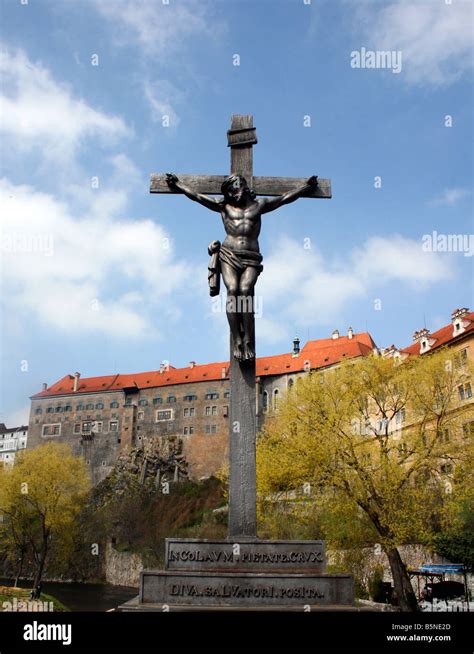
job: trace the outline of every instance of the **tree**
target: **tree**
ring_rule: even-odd
[[[6,466],[0,470],[0,512],[3,516],[0,534],[0,542],[8,549],[10,556],[21,561],[19,574],[28,549],[33,558],[35,570],[33,588],[39,584],[52,546],[56,551],[66,553],[72,547],[75,522],[90,486],[90,482],[84,462],[73,455],[67,445],[49,443],[32,450],[28,450],[19,454],[14,467]]]
[[[401,543],[428,541],[438,526],[448,482],[453,493],[453,472],[459,464],[469,467],[466,458],[472,463],[472,452],[463,441],[461,425],[467,415],[459,410],[458,387],[467,373],[446,350],[440,353],[399,362],[374,356],[345,363],[336,369],[310,373],[293,387],[275,415],[267,421],[257,446],[258,485],[260,498],[300,487],[311,487],[315,505],[338,500],[361,512],[370,522],[389,561],[399,605],[403,611],[417,611],[416,598],[398,548]]]

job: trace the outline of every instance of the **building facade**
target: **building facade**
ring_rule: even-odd
[[[146,439],[160,439],[160,445],[182,454],[188,465],[188,475],[195,479],[204,478],[217,473],[228,460],[230,389],[228,361],[199,365],[191,361],[187,368],[176,368],[170,365],[162,365],[159,370],[137,374],[82,378],[80,374],[68,375],[49,387],[45,384],[40,392],[32,396],[29,426],[29,448],[51,441],[69,444],[74,455],[83,457],[95,484],[106,477],[123,451],[142,446]],[[277,406],[279,400],[298,377],[312,370],[331,367],[343,360],[368,355],[376,346],[368,333],[354,334],[350,329],[346,337],[334,332],[331,338],[310,341],[300,350],[298,338],[293,342],[293,351],[285,354],[257,359],[257,383],[256,404],[258,427],[262,426],[267,413]]]
[[[134,374],[82,378],[80,374],[67,375],[49,387],[45,384],[42,391],[32,396],[28,435],[28,448],[52,441],[69,444],[74,455],[84,457],[94,483],[100,482],[112,470],[119,455],[132,448],[142,448],[147,440],[155,440],[162,450],[179,454],[186,461],[188,475],[195,480],[216,474],[228,462],[230,390],[228,362],[201,364],[191,362],[186,368],[176,368],[167,364],[154,371]],[[372,353],[403,359],[414,356],[423,356],[441,347],[448,346],[455,349],[461,365],[474,360],[474,314],[466,309],[453,311],[451,323],[432,333],[425,329],[415,332],[413,343],[407,347],[378,349],[368,333],[354,333],[351,327],[344,336],[335,330],[330,338],[308,341],[301,349],[299,340],[295,338],[292,351],[281,355],[258,358],[256,364],[256,408],[258,429],[262,427],[268,414],[274,411],[291,386],[310,371],[328,369],[340,365],[342,361],[366,356]],[[473,403],[472,381],[466,378],[459,390],[459,410],[463,411]],[[474,436],[474,422],[467,418],[463,430]],[[393,428],[399,432],[407,417],[401,414]]]
[[[28,426],[21,426],[8,429],[4,423],[0,423],[0,462],[7,464],[14,464],[17,451],[27,448],[28,430]]]

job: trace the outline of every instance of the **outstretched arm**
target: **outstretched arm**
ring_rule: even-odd
[[[166,176],[169,187],[182,193],[190,199],[199,203],[209,209],[218,212],[220,211],[220,202],[206,195],[195,192],[180,181],[177,176],[172,173],[167,173]]]
[[[290,191],[280,196],[268,199],[260,200],[262,207],[261,213],[267,213],[276,209],[286,204],[293,202],[300,197],[306,192],[315,188],[318,184],[318,180],[317,176],[313,176],[308,179],[306,183],[296,190]]]

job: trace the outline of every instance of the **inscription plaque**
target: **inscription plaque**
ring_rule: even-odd
[[[331,606],[340,605],[347,606],[353,604],[353,580],[351,575],[337,574],[332,575],[309,573],[302,574],[286,573],[251,573],[231,572],[227,573],[207,572],[197,572],[145,571],[141,573],[140,602],[158,604],[196,606],[278,606],[311,605]]]
[[[282,571],[305,572],[325,572],[325,547],[323,541],[275,541],[252,539],[230,541],[226,540],[213,540],[168,538],[166,542],[166,570],[222,571],[229,570],[275,572]]]

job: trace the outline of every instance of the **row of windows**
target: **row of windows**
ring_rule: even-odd
[[[104,402],[99,402],[95,404],[93,403],[81,404],[81,403],[76,406],[76,411],[96,409],[104,409]],[[46,413],[52,413],[69,412],[73,410],[72,405],[68,405],[53,407],[47,407]],[[219,399],[219,393],[211,392],[205,395],[205,400]],[[198,399],[197,395],[191,394],[183,396],[183,401],[194,401]],[[153,406],[154,405],[162,404],[165,400],[159,396],[152,399]],[[166,399],[166,403],[176,403],[177,400],[175,395],[169,395]],[[141,406],[147,406],[149,403],[147,399],[140,399],[138,403]],[[110,403],[110,408],[119,408],[119,402],[115,400]],[[131,398],[127,398],[125,402],[125,406],[129,406],[133,403]],[[34,414],[39,415],[43,411],[41,407],[37,407]],[[230,391],[224,391],[224,398],[230,398]]]
[[[75,423],[74,428],[74,433],[79,434],[79,433],[88,434],[92,432],[97,433],[101,433],[103,430],[103,421],[84,421],[81,423]],[[118,424],[119,424],[117,420],[110,420],[108,424],[108,429],[110,432],[114,432],[118,431]]]
[[[218,415],[218,405],[213,405],[211,406],[206,406],[204,412],[204,416],[214,416]],[[196,416],[196,411],[195,407],[187,407],[183,409],[183,416],[187,418],[191,418]],[[137,419],[140,421],[145,419],[145,411],[138,411],[137,415]],[[222,406],[222,414],[224,417],[228,417],[228,406]],[[165,415],[169,415],[171,410],[166,411],[158,411],[157,413],[161,416]],[[165,418],[161,417],[156,420],[172,419],[170,418]]]
[[[458,387],[459,398],[461,401],[472,398],[472,390],[470,382],[463,384]]]
[[[263,409],[265,412],[268,411],[269,405],[269,395],[267,391],[264,391],[263,396]],[[278,389],[274,389],[273,394],[273,400],[272,405],[274,410],[276,410],[278,405],[279,395],[279,391]]]

